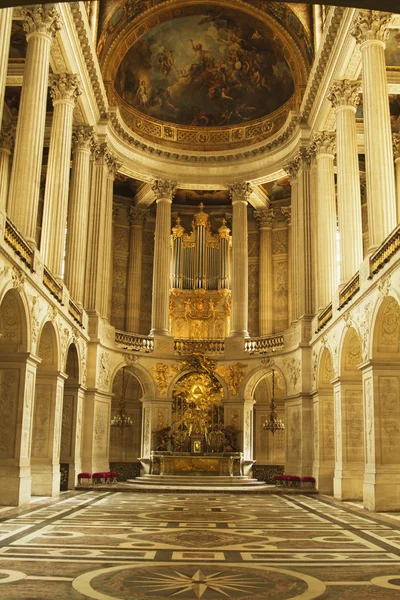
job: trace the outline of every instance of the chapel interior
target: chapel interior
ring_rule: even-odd
[[[2,8],[0,16],[0,505],[23,506],[36,496],[55,497],[63,490],[74,490],[80,473],[118,471],[119,481],[164,474],[250,476],[271,480],[278,473],[314,478],[317,491],[339,501],[354,500],[370,511],[400,511],[400,15],[368,9],[246,0],[103,0]]]

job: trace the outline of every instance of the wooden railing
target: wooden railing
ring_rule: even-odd
[[[6,218],[5,228],[4,235],[4,239],[21,259],[29,268],[34,273],[33,264],[33,260],[34,254],[32,249],[19,232],[10,220]]]
[[[62,303],[63,287],[61,283],[55,278],[46,266],[44,266],[43,273],[43,284],[50,292],[61,305]]]
[[[342,309],[354,296],[358,292],[360,288],[360,282],[359,273],[357,272],[345,285],[339,292],[339,303],[338,310]]]
[[[69,313],[77,323],[81,326],[83,326],[83,309],[81,308],[70,298],[69,301],[68,311]]]
[[[318,325],[316,333],[317,333],[331,320],[333,315],[332,308],[332,303],[329,303],[318,316]]]
[[[190,339],[174,339],[174,348],[175,352],[185,354],[189,354],[195,352],[200,352],[213,354],[218,353],[223,353],[225,349],[225,343],[223,339],[198,340]]]
[[[144,336],[137,334],[116,330],[115,335],[115,343],[119,346],[125,349],[133,351],[143,351],[147,353],[152,352],[154,347],[153,338],[148,336]]]
[[[384,266],[399,249],[400,247],[400,223],[392,232],[383,242],[380,246],[372,255],[370,259],[370,274],[369,278],[372,278],[378,271],[384,267]]]
[[[263,354],[270,353],[283,348],[284,340],[283,334],[272,334],[272,335],[246,339],[245,342],[245,352],[248,352],[250,354]]]

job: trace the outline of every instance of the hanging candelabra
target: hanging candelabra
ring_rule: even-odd
[[[111,426],[118,427],[122,429],[133,425],[133,423],[126,411],[125,402],[126,385],[125,384],[125,366],[122,370],[122,387],[118,410],[116,414],[111,421]]]
[[[264,422],[263,427],[264,430],[272,432],[273,435],[277,431],[285,431],[285,426],[281,419],[277,416],[274,394],[274,370],[272,370],[272,394],[269,419]]]

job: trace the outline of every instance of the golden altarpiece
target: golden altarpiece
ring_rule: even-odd
[[[170,330],[175,339],[205,340],[210,339],[223,339],[229,335],[231,307],[230,276],[230,260],[231,240],[230,231],[223,217],[217,232],[212,233],[209,216],[204,210],[203,202],[198,213],[194,213],[191,233],[186,233],[179,216],[176,221],[176,225],[172,228],[171,279],[169,308]]]

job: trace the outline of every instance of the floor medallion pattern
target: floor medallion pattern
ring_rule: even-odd
[[[303,494],[292,496],[221,494],[138,494],[89,491],[69,493],[57,501],[24,509],[0,510],[0,597],[4,600],[128,600],[153,600],[171,598],[186,600],[222,600],[228,598],[240,600],[394,600],[400,598],[400,531],[398,514],[385,518],[341,504]]]

